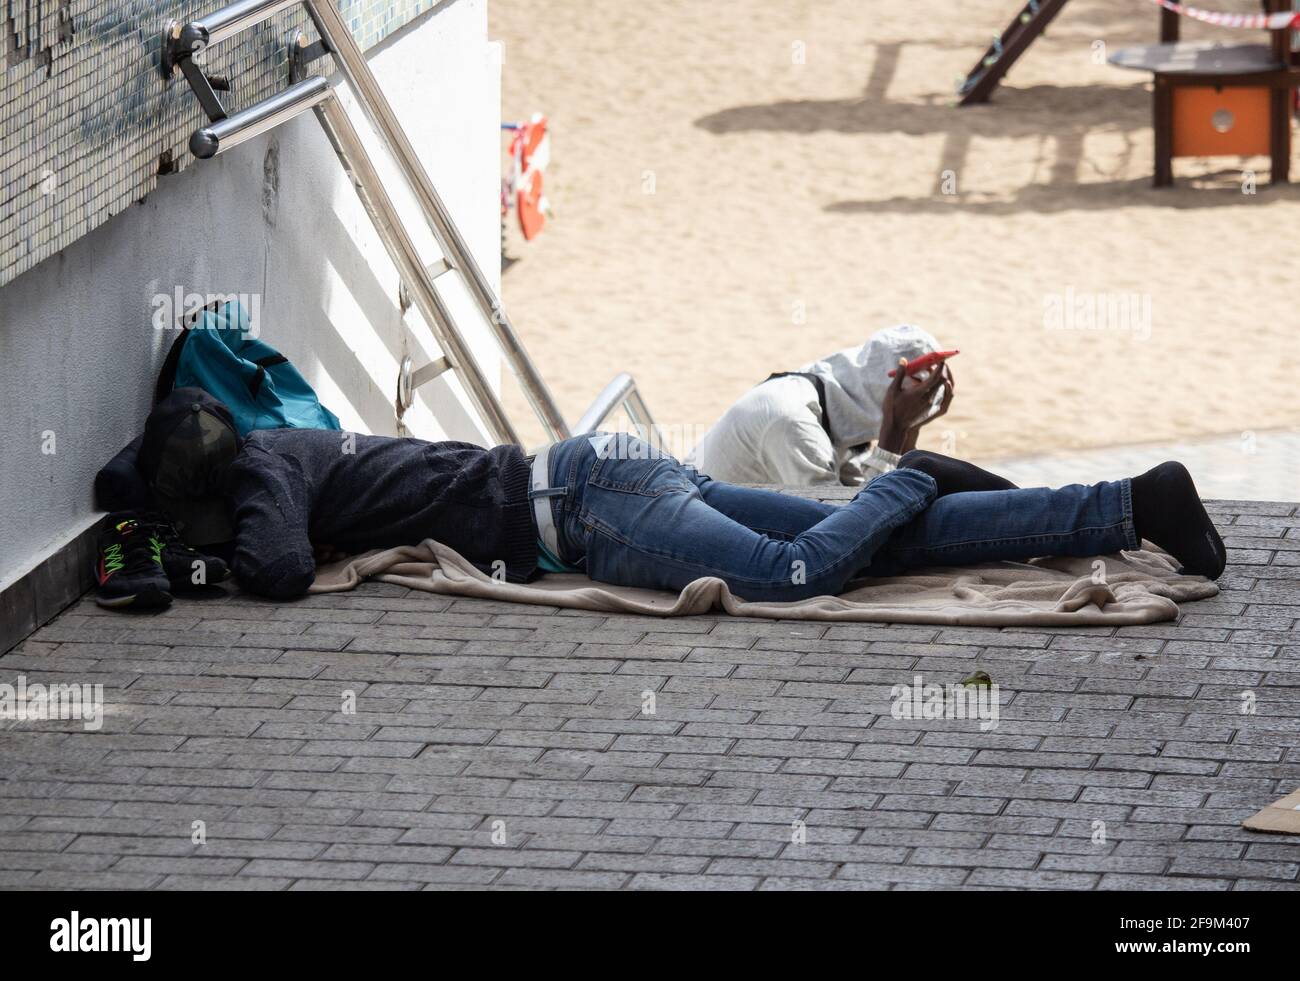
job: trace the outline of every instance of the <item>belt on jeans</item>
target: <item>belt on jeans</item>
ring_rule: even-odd
[[[555,558],[559,559],[558,531],[554,522],[551,498],[564,493],[564,488],[554,489],[550,488],[549,463],[549,453],[552,446],[545,446],[531,460],[531,494],[539,539]]]

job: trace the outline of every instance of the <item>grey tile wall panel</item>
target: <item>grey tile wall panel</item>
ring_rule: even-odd
[[[189,135],[205,121],[196,100],[180,77],[166,83],[157,68],[160,32],[168,20],[192,20],[218,9],[221,0],[0,0],[0,287],[146,196],[158,183],[160,162],[166,153],[182,169],[192,160],[187,149]],[[312,31],[302,8],[294,8],[212,49],[207,60],[209,74],[229,77],[233,90],[220,96],[228,107],[242,109],[287,85],[287,46],[296,30]],[[434,6],[436,0],[335,0],[359,43],[367,49]],[[330,63],[321,61],[316,70],[325,71]]]

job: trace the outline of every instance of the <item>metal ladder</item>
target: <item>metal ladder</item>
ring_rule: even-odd
[[[454,369],[490,435],[500,443],[519,443],[518,434],[464,339],[434,282],[445,274],[458,273],[552,442],[597,429],[621,406],[644,439],[659,442],[654,423],[634,380],[627,373],[616,376],[582,417],[577,427],[570,429],[418,157],[333,0],[240,0],[187,25],[174,20],[164,27],[159,66],[167,80],[182,73],[211,122],[191,135],[190,149],[199,159],[210,159],[313,109],[400,275],[405,288],[443,351],[443,356],[416,369],[407,358],[400,368],[398,386],[398,405],[409,409],[417,388]],[[299,36],[291,54],[291,86],[255,105],[229,115],[215,92],[214,82],[194,59],[199,53],[300,3],[305,6],[321,39],[313,44]],[[328,80],[321,75],[302,76],[306,62],[329,53],[412,192],[443,256],[426,268],[356,130]]]
[[[1038,38],[1066,5],[1067,0],[1028,0],[1023,9],[1003,32],[994,38],[991,45],[959,87],[959,105],[965,106],[987,102],[992,92],[1015,63],[1034,41]]]

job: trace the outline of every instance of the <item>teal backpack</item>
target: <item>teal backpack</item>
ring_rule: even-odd
[[[249,335],[250,321],[241,303],[231,302],[205,307],[182,332],[167,355],[156,387],[155,402],[161,401],[176,387],[199,387],[229,408],[241,438],[256,430],[287,428],[342,430],[338,418],[321,404],[312,388],[289,360],[268,344]]]

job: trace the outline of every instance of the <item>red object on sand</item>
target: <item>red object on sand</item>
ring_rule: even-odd
[[[517,205],[521,229],[526,241],[531,241],[544,230],[546,219],[541,207],[543,184],[543,175],[539,172],[535,172],[530,179],[528,188],[519,190]]]
[[[528,123],[521,127],[511,147],[512,154],[515,158],[517,171],[517,206],[521,229],[526,241],[530,241],[542,232],[546,223],[543,173],[549,163],[550,147],[547,119],[538,114]]]
[[[911,361],[906,365],[906,375],[912,376],[944,362],[946,360],[961,353],[957,350],[937,352],[930,352]],[[888,377],[892,378],[897,375],[897,368],[888,372]]]

